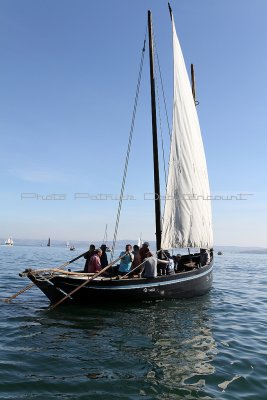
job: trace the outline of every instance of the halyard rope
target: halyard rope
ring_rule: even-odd
[[[142,73],[144,58],[147,32],[146,32],[143,46],[139,71],[138,78],[136,93],[134,102],[134,106],[131,124],[127,149],[126,158],[123,176],[120,195],[117,214],[116,220],[113,240],[111,254],[111,260],[113,259],[114,253],[117,237],[119,223],[122,204],[125,186],[128,166],[131,147],[134,127],[137,107],[141,81]]]

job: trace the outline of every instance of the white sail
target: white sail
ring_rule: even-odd
[[[11,245],[12,247],[13,243],[12,237],[9,237],[5,242],[6,245]]]
[[[198,118],[189,80],[184,61],[182,52],[176,32],[175,25],[173,20],[174,85],[173,124],[168,177],[164,215],[163,221],[162,242],[162,248],[194,247],[207,248],[213,247],[212,219],[211,214],[210,193],[206,162],[204,150]]]

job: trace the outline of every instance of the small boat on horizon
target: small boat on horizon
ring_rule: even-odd
[[[14,243],[11,236],[5,241],[5,245],[8,246],[13,246]]]
[[[50,236],[47,243],[47,247],[50,247],[51,245],[51,241]]]

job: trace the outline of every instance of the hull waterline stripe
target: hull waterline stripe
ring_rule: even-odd
[[[141,289],[147,287],[156,287],[169,285],[197,279],[202,277],[208,274],[213,270],[213,266],[211,266],[208,270],[204,272],[197,275],[177,279],[165,282],[157,282],[159,283],[154,282],[148,283],[144,283],[137,285],[117,286],[112,287],[110,286],[91,286],[87,287],[88,289],[105,290],[124,290],[137,289]]]

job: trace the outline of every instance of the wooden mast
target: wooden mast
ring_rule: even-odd
[[[195,82],[194,66],[195,65],[191,64],[191,79],[192,93],[195,104],[196,105],[197,105],[196,98]]]
[[[153,151],[154,167],[154,179],[155,201],[155,212],[156,234],[156,245],[157,251],[161,249],[161,235],[162,231],[161,224],[161,211],[160,188],[159,170],[158,151],[157,128],[156,107],[155,86],[154,63],[154,50],[153,41],[152,24],[151,11],[148,11],[148,20],[149,42],[150,68],[150,74],[151,96],[151,101],[152,123]]]
[[[194,66],[195,65],[191,64],[191,79],[192,93],[195,104],[196,105],[198,105],[198,101],[196,99],[196,88],[195,81]],[[172,21],[172,9],[170,5],[170,3],[168,3],[169,10],[171,19]]]

